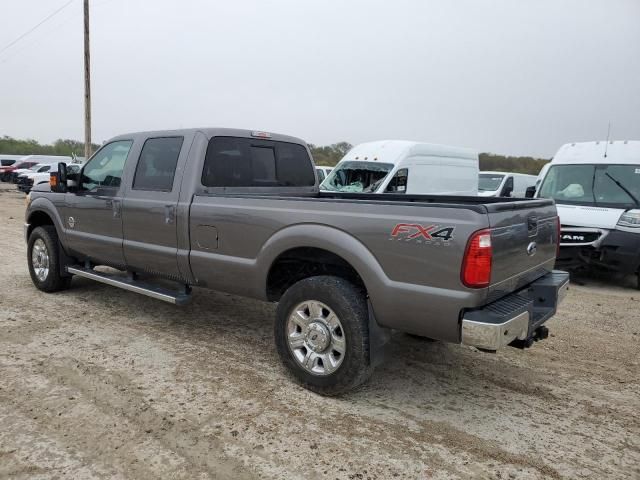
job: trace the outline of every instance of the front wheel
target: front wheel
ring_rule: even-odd
[[[55,227],[47,225],[35,228],[29,237],[28,244],[28,265],[31,278],[35,286],[39,289],[46,292],[53,292],[65,289],[70,286],[71,276],[62,276],[60,273],[60,260],[58,238]]]
[[[353,389],[365,382],[372,372],[369,355],[368,313],[365,293],[348,281],[338,277],[328,276],[317,276],[301,280],[288,289],[279,302],[276,314],[275,339],[278,352],[283,363],[296,380],[306,388],[324,395],[337,395]]]

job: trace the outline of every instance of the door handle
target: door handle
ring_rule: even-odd
[[[173,205],[165,205],[165,224],[173,224],[175,221],[175,206]]]

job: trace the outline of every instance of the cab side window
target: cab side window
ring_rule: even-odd
[[[115,194],[120,185],[125,163],[133,142],[130,140],[123,140],[121,141],[116,141],[106,145],[95,154],[82,170],[81,190],[91,193],[97,193],[99,189],[101,194]]]
[[[408,172],[408,168],[398,170],[392,179],[387,186],[385,193],[406,193],[407,186]]]
[[[163,137],[161,138],[151,138],[146,140],[142,149],[136,168],[133,184],[133,190],[139,190],[162,191],[168,192],[172,190],[175,172],[179,156],[182,146],[184,137]]]

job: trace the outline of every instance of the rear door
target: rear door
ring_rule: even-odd
[[[128,267],[137,271],[149,273],[175,279],[182,279],[177,263],[177,231],[176,212],[180,189],[181,173],[188,153],[184,136],[146,138],[132,175],[133,179],[127,187],[123,204],[123,217],[124,255]]]
[[[552,201],[527,200],[510,202],[487,204],[493,250],[490,298],[494,299],[521,287],[551,271],[554,267],[558,241],[557,212]]]

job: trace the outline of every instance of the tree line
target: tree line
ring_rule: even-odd
[[[507,156],[490,153],[479,153],[479,165],[481,171],[502,171],[537,175],[544,164],[550,160],[545,159],[541,159],[525,156],[521,157],[517,156]],[[335,144],[324,146],[309,145],[314,160],[317,165],[328,166],[335,166],[340,159],[354,146],[347,142],[340,142]]]
[[[51,144],[41,144],[35,140],[30,139],[22,140],[3,135],[0,139],[0,154],[28,155],[32,154],[47,155],[83,156],[84,150],[84,142],[68,139],[59,139]],[[548,160],[535,158],[526,156],[522,157],[506,156],[489,153],[480,153],[479,157],[480,165],[480,170],[490,170],[537,174]],[[340,159],[354,146],[344,141],[325,146],[317,146],[313,144],[309,144],[312,155],[316,164],[324,166],[335,166]],[[100,146],[92,143],[92,151],[96,151]]]
[[[80,157],[84,156],[84,143],[79,141],[68,139],[59,139],[51,144],[41,144],[37,141],[32,139],[16,139],[5,135],[0,138],[0,154],[29,155],[54,155],[71,156],[75,155]],[[96,144],[92,144],[92,151],[96,151],[100,146]]]

